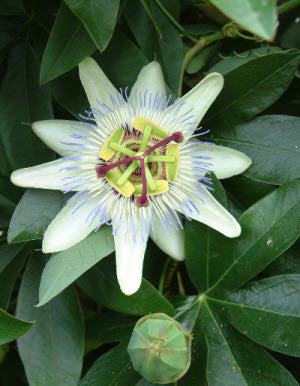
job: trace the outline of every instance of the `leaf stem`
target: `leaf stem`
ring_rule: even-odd
[[[284,3],[280,5],[277,7],[277,11],[279,15],[284,13],[298,6],[300,6],[300,0],[289,0]]]
[[[184,29],[163,5],[160,0],[155,0],[156,3],[161,10],[171,22],[185,37],[189,38],[192,42],[197,43],[198,40],[186,32]]]
[[[206,36],[202,36],[197,42],[186,54],[183,60],[180,77],[179,87],[177,93],[179,98],[182,94],[182,89],[183,79],[185,71],[186,68],[191,59],[207,45],[208,45],[213,42],[225,38],[225,35],[221,32],[216,32],[218,33],[208,35]]]

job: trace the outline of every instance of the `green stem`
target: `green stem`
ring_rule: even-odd
[[[187,66],[191,59],[207,45],[215,41],[223,39],[225,37],[223,33],[222,32],[218,32],[216,33],[201,37],[198,41],[186,54],[183,60],[180,77],[179,87],[177,93],[179,98],[182,94],[182,87],[184,74]]]
[[[284,13],[298,6],[300,6],[300,0],[289,0],[277,7],[277,11],[279,15]]]
[[[170,256],[166,261],[163,268],[160,279],[159,283],[158,292],[159,290],[160,294],[163,294],[164,284],[165,278],[167,271],[168,266],[170,261],[171,261],[171,260]]]
[[[181,33],[195,43],[197,42],[197,39],[192,36],[186,32],[182,26],[177,21],[169,12],[163,5],[160,0],[155,0],[158,6],[166,16]]]

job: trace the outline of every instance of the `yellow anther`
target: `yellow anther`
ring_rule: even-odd
[[[153,122],[147,119],[139,117],[136,117],[133,123],[133,127],[138,130],[144,133],[147,127],[151,127],[151,136],[160,140],[164,139],[168,137],[168,132],[158,126]]]
[[[109,170],[106,174],[106,178],[109,183],[120,193],[127,197],[129,197],[133,194],[135,190],[134,185],[129,182],[128,180],[123,183],[125,184],[120,185],[119,186],[118,181],[122,175],[122,173],[117,169],[112,169],[114,170]]]
[[[111,135],[108,138],[103,145],[100,152],[99,157],[104,160],[107,161],[112,158],[116,151],[109,146],[113,143],[121,144],[119,143],[121,143],[124,136],[124,130],[122,127],[118,127],[120,128],[115,129]]]
[[[170,163],[166,163],[166,176],[169,182],[170,181],[174,181],[177,177],[179,166],[180,157],[179,148],[177,144],[170,144],[170,142],[167,146],[166,152],[166,156],[171,156],[175,158],[175,162]]]

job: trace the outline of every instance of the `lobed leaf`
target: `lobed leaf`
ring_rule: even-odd
[[[269,115],[256,118],[247,123],[240,124],[224,127],[214,130],[210,140],[219,145],[229,146],[246,154],[252,159],[252,165],[242,174],[253,179],[271,184],[276,184],[280,185],[290,180],[300,176],[300,146],[298,142],[300,126],[300,118],[283,115]]]

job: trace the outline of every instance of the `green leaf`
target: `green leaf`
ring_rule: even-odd
[[[224,74],[225,85],[222,91],[210,109],[204,120],[206,127],[221,128],[245,121],[250,119],[274,103],[286,90],[290,84],[296,72],[300,59],[300,54],[291,54],[280,52],[274,52],[260,57],[254,56],[253,60],[249,60]]]
[[[162,32],[161,32],[159,27],[152,13],[151,7],[150,6],[148,2],[148,0],[140,0],[140,1],[148,15],[152,22],[160,39],[164,38],[163,37]]]
[[[0,274],[9,264],[18,254],[23,248],[24,244],[11,245],[5,244],[1,244],[0,247]]]
[[[265,196],[275,190],[274,186],[249,178],[244,175],[239,175],[232,178],[222,181],[226,189],[233,197],[244,209],[243,211],[248,208],[252,205],[257,201]]]
[[[111,39],[115,27],[120,0],[112,0],[108,1],[104,0],[65,0],[65,1],[72,11],[83,23],[100,51],[104,51]]]
[[[287,49],[296,48],[300,49],[300,23],[295,21],[294,23],[290,25],[287,29],[282,35],[280,40],[281,46]]]
[[[229,1],[215,0],[210,0],[212,4],[228,17],[246,30],[263,39],[269,41],[273,40],[275,36],[277,23],[276,8],[276,1],[274,0],[265,1],[257,0],[233,0]]]
[[[7,343],[16,339],[27,333],[32,327],[34,323],[28,322],[23,321],[16,318],[5,312],[4,310],[0,309],[0,345]]]
[[[176,94],[179,84],[183,58],[183,45],[179,30],[174,26],[154,1],[152,1],[151,4],[153,15],[158,25],[163,36],[162,39],[158,40],[161,52],[162,63],[165,71],[167,81],[172,91]],[[175,0],[162,0],[161,2],[170,13],[176,18],[174,14],[179,7],[179,1]]]
[[[207,386],[206,380],[207,350],[206,339],[200,328],[200,324],[198,320],[203,302],[196,296],[179,296],[175,298],[175,303],[173,297],[170,299],[176,308],[176,313],[173,318],[182,324],[192,335],[192,350],[191,348],[192,355],[190,368],[185,376],[179,381],[179,385],[186,386],[194,385],[201,386]]]
[[[39,62],[35,53],[27,41],[26,37],[14,44],[9,52],[8,61],[8,69],[2,81],[0,89],[0,119],[1,123],[0,132],[0,170],[2,174],[7,175],[13,170],[22,167],[35,165],[53,159],[54,153],[47,148],[33,133],[29,124],[36,120],[52,118],[52,111],[50,93],[48,89],[44,87],[40,88],[38,79],[39,69]],[[22,90],[22,92],[16,92],[16,90]]]
[[[45,258],[40,254],[35,254],[30,259],[23,277],[18,297],[17,312],[17,316],[24,319],[37,320],[31,331],[25,336],[18,340],[18,350],[24,366],[29,384],[34,385],[55,385],[59,386],[66,385],[75,385],[79,380],[82,365],[84,332],[82,315],[79,302],[75,292],[71,287],[54,299],[48,304],[40,309],[34,307],[38,300],[38,292],[40,277],[43,269]]]
[[[41,84],[45,83],[67,72],[79,64],[83,60],[94,52],[96,48],[88,33],[83,25],[64,3],[62,2],[53,25],[43,56],[41,68],[40,80]]]
[[[12,217],[9,228],[7,238],[9,243],[13,243],[31,240],[36,240],[42,238],[45,230],[55,216],[65,203],[65,198],[61,192],[49,190],[29,189],[25,193],[19,203]]]
[[[40,285],[39,294],[39,302],[38,307],[42,306],[56,296],[89,269],[110,253],[115,249],[113,237],[111,233],[111,227],[106,226],[102,226],[98,231],[91,234],[85,239],[73,247],[58,253],[53,254],[47,263],[43,272]]]
[[[21,0],[12,0],[14,1],[8,0],[1,0],[0,3],[0,15],[24,15],[25,13],[25,11]]]
[[[9,304],[13,289],[16,281],[25,263],[27,257],[26,248],[21,248],[18,252],[14,258],[10,260],[10,261],[0,272],[0,307],[6,310]],[[0,254],[3,251],[1,250]]]
[[[188,221],[185,226],[185,244],[186,264],[190,279],[199,290],[201,292],[206,291],[210,285],[210,249],[210,245],[214,242],[217,232],[211,228],[197,221]],[[213,184],[213,196],[227,209],[227,199],[225,191],[217,178],[212,174],[211,176]]]
[[[295,385],[297,384],[293,377],[277,362],[260,347],[238,332],[227,322],[226,317],[225,307],[216,308],[216,299],[210,299],[204,295],[198,296],[182,297],[179,303],[177,301],[176,313],[174,317],[187,328],[193,331],[193,351],[191,367],[188,372],[182,379],[179,384],[188,386],[201,384],[218,385],[239,385],[266,384]]]
[[[103,312],[92,318],[87,320],[86,331],[86,340],[89,342],[96,342],[101,344],[121,341],[127,338],[131,335],[133,328],[137,321],[137,317],[129,315],[119,313],[111,311],[106,311],[108,312]]]
[[[82,386],[98,385],[105,386],[115,385],[122,386],[135,385],[141,376],[133,370],[130,359],[127,353],[127,346],[120,344],[97,359],[81,381],[79,385]]]
[[[293,244],[300,234],[300,178],[287,183],[262,199],[252,206],[243,214],[239,220],[242,229],[242,233],[240,237],[236,239],[229,239],[219,234],[216,235],[217,240],[210,244],[210,274],[212,286],[209,290],[209,294],[212,291],[217,292],[221,289],[237,288],[262,270],[268,264]]]
[[[142,50],[149,60],[153,60],[154,52],[159,52],[160,54],[160,49],[158,41],[158,36],[152,21],[142,4],[140,0],[132,0],[127,2],[126,6],[124,10],[124,16],[129,28],[133,35],[139,46]],[[154,20],[153,14],[151,8],[151,14]],[[159,27],[156,22],[157,29]]]
[[[300,263],[299,265],[300,257],[300,239],[298,239],[295,244],[291,247],[274,261],[266,267],[263,273],[269,276],[273,276],[285,274],[300,274]]]
[[[174,93],[177,91],[183,57],[183,46],[179,32],[155,3],[154,1],[149,2],[152,17],[156,22],[156,26],[160,32],[157,32],[149,16],[139,0],[132,0],[127,3],[124,13],[127,23],[132,33],[139,45],[147,56],[149,60],[155,59],[161,63],[166,80]],[[177,18],[177,12],[179,4],[178,0],[164,0],[162,2],[175,19]],[[160,35],[162,33],[162,39]]]
[[[271,184],[276,184],[280,185],[292,179],[300,176],[300,146],[298,142],[300,126],[300,118],[281,115],[271,115],[256,118],[247,123],[223,127],[218,129],[214,130],[210,140],[219,145],[229,146],[246,154],[252,159],[252,165],[244,173],[244,175],[253,179]]]
[[[50,84],[52,94],[57,103],[77,118],[81,118],[78,115],[84,113],[85,110],[89,110],[90,108],[88,101],[83,88],[80,81],[77,68],[52,81]]]
[[[99,58],[99,64],[105,73],[116,87],[131,87],[134,83],[140,71],[148,62],[142,51],[123,33],[117,30],[116,30],[113,38],[107,49]]]
[[[286,370],[268,354],[261,348],[233,329],[226,321],[215,309],[214,305],[205,300],[199,318],[202,329],[207,341],[208,350],[207,369],[207,381],[209,385],[229,385],[236,386],[257,384],[262,385],[278,384],[283,385],[296,385],[298,384],[291,374]]]
[[[238,291],[227,293],[224,301],[220,300],[216,300],[219,307],[223,306],[227,310],[230,323],[234,325],[239,331],[258,343],[263,345],[272,350],[281,352],[288,355],[300,356],[300,350],[298,342],[298,338],[300,333],[300,275],[281,275],[253,282]]]
[[[15,204],[7,198],[4,195],[0,194],[0,205],[1,209],[0,218],[0,227],[7,227],[9,223],[9,221],[15,208]]]
[[[106,258],[81,277],[77,282],[81,289],[89,296],[97,302],[102,305],[113,310],[136,315],[144,315],[149,313],[162,312],[171,315],[174,313],[174,308],[149,282],[143,279],[141,287],[135,294],[128,296],[122,293],[118,284],[115,271],[116,269],[115,265],[111,258]]]

